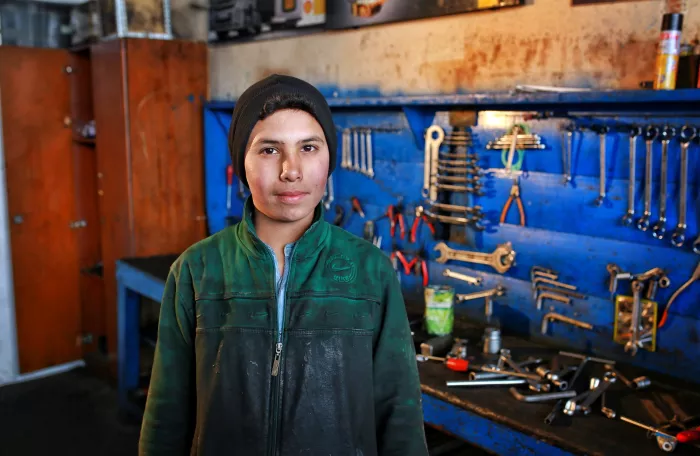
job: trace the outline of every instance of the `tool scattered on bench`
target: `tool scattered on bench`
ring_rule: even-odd
[[[470,251],[452,249],[442,242],[434,246],[434,250],[440,252],[440,256],[434,261],[443,264],[450,260],[460,261],[470,263],[482,264],[490,266],[500,273],[505,273],[514,265],[516,253],[513,249],[510,242],[498,245],[494,252],[490,253],[485,253]]]
[[[493,312],[493,298],[503,296],[506,292],[505,288],[500,285],[493,289],[467,294],[456,294],[455,297],[458,302],[462,302],[470,300],[481,299],[481,298],[485,299],[485,306],[484,310],[486,319],[489,322]]]

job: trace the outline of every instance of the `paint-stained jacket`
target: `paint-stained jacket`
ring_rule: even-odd
[[[321,205],[317,208],[313,224],[296,244],[289,263],[282,333],[278,332],[274,261],[269,249],[256,235],[250,214],[252,201],[248,200],[243,221],[192,246],[173,264],[165,288],[160,315],[158,339],[139,447],[140,455],[250,455],[427,456],[422,418],[421,395],[413,344],[399,284],[388,258],[378,248],[324,221]]]

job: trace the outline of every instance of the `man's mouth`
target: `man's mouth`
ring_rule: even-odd
[[[295,203],[300,201],[309,193],[298,191],[289,191],[283,192],[277,194],[278,198],[283,202],[288,203]]]

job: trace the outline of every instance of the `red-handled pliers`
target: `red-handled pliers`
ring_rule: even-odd
[[[407,275],[410,274],[411,266],[412,268],[412,263],[409,263],[404,254],[397,248],[395,246],[391,254],[391,259],[393,260],[396,258],[400,261],[403,267],[404,271]]]
[[[405,269],[407,275],[410,274],[411,269],[414,269],[415,273],[420,273],[422,276],[422,283],[425,288],[428,285],[429,279],[427,263],[425,259],[424,249],[422,247],[416,254],[416,256],[408,263],[408,267]]]
[[[387,212],[387,216],[390,221],[390,234],[392,238],[395,236],[396,225],[398,221],[400,231],[400,238],[402,241],[405,237],[405,225],[403,213],[403,207],[401,203],[396,204],[398,205],[389,205]]]
[[[421,220],[422,220],[426,223],[430,230],[432,235],[435,236],[436,233],[435,228],[430,219],[425,215],[423,206],[417,206],[415,212],[415,216],[410,233],[410,242],[415,244],[417,236],[417,232],[419,228]]]

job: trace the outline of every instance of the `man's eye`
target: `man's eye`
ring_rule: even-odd
[[[317,147],[313,145],[306,145],[301,149],[305,152],[312,152],[318,149],[317,148]]]
[[[261,150],[261,154],[267,155],[271,155],[276,153],[277,152],[276,149],[272,148],[265,148]]]

